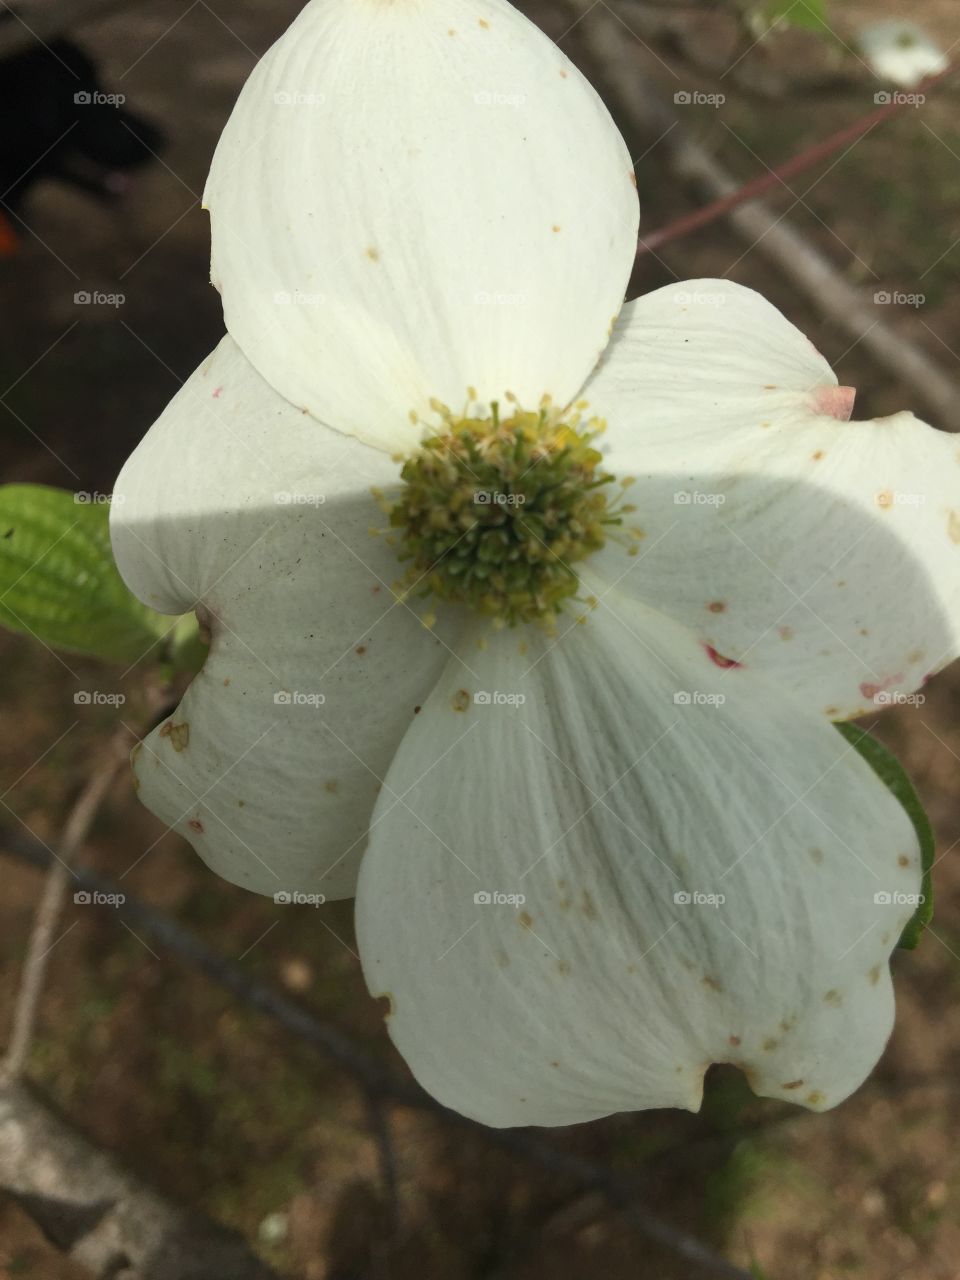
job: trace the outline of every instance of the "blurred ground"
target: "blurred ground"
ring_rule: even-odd
[[[86,1131],[166,1189],[240,1228],[275,1264],[309,1280],[370,1276],[572,1280],[585,1274],[682,1280],[692,1271],[643,1241],[613,1214],[554,1180],[421,1117],[395,1116],[405,1220],[398,1238],[387,1239],[377,1196],[376,1156],[361,1101],[349,1081],[200,979],[157,957],[108,918],[71,907],[53,961],[31,1073]],[[960,1147],[960,885],[955,848],[960,839],[960,671],[931,683],[923,707],[882,713],[876,728],[912,772],[938,831],[937,918],[918,952],[897,957],[899,1014],[891,1046],[869,1084],[840,1109],[818,1117],[753,1100],[736,1073],[714,1075],[703,1115],[626,1116],[552,1135],[562,1144],[642,1175],[646,1200],[662,1214],[778,1280],[960,1280]],[[202,0],[149,0],[120,10],[83,32],[111,87],[163,124],[172,145],[115,211],[48,186],[29,205],[38,238],[0,267],[7,303],[0,321],[0,378],[11,412],[0,413],[3,477],[108,492],[120,463],[177,387],[214,345],[221,331],[219,300],[207,283],[207,223],[198,201],[212,149],[242,80],[299,7],[290,0],[239,0],[217,12]],[[794,184],[814,213],[798,206],[790,215],[849,277],[878,288],[925,294],[923,308],[884,312],[953,372],[960,348],[960,139],[955,88],[889,123]],[[360,978],[346,903],[315,911],[277,907],[214,880],[179,839],[165,834],[123,784],[101,814],[85,858],[144,898],[169,908],[223,952],[273,980],[400,1068]],[[73,704],[77,686],[127,692],[124,720],[144,724],[136,677],[71,658],[68,666],[30,641],[0,634],[0,788],[6,805],[49,841],[116,712]],[[726,273],[769,294],[836,364],[841,382],[859,386],[858,417],[908,406],[913,398],[719,223],[644,260],[632,294],[684,277]],[[773,102],[737,91],[725,80],[724,108],[690,108],[684,123],[745,180],[826,135],[871,110],[873,86],[838,83]],[[0,865],[0,1027],[6,1024],[40,878],[5,859]],[[637,165],[646,228],[658,227],[694,207],[652,148]],[[13,1207],[0,1205],[0,1274],[55,1275]],[[671,97],[678,87],[716,91],[719,80],[690,67],[687,50],[661,46],[638,65]],[[822,46],[796,38],[746,55],[783,74],[827,66]],[[910,10],[949,46],[960,34],[954,0],[916,0]],[[834,5],[841,34],[900,5],[887,1]],[[123,292],[123,307],[75,307],[75,291]],[[571,25],[545,1],[532,12],[556,38]],[[581,56],[576,29],[561,40],[571,58]],[[603,68],[589,71],[604,96]],[[629,136],[635,156],[648,145]]]

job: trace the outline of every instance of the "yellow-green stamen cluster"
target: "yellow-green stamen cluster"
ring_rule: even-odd
[[[615,478],[601,469],[602,455],[593,445],[605,424],[595,417],[581,427],[581,408],[565,416],[545,400],[538,412],[527,412],[512,404],[512,416],[501,418],[495,403],[489,417],[456,416],[437,402],[433,406],[443,423],[402,466],[403,491],[389,510],[391,526],[400,531],[401,559],[411,562],[404,585],[417,583],[443,600],[464,604],[509,626],[536,621],[549,626],[565,602],[578,594],[579,580],[575,565],[604,545],[607,526],[620,524],[622,510],[609,507],[605,491]]]

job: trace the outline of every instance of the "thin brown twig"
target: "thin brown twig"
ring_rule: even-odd
[[[909,104],[911,95],[903,94],[841,129],[828,138],[805,149],[781,165],[740,186],[737,190],[663,226],[640,239],[637,251],[638,258],[712,223],[733,210],[775,188],[789,191],[787,180],[813,167],[842,148],[852,144],[885,120],[904,111]],[[923,94],[957,69],[953,66],[924,80],[916,89],[916,94]]]
[[[11,1085],[23,1076],[33,1037],[50,954],[58,940],[54,936],[72,879],[77,879],[70,864],[84,842],[115,777],[125,758],[128,730],[117,731],[109,743],[101,762],[95,767],[69,813],[37,907],[14,1011],[9,1042],[0,1070],[0,1085]]]
[[[788,213],[778,214],[755,197],[730,209],[725,216],[748,246],[723,274],[728,277],[741,259],[754,250],[774,263],[818,308],[854,340],[847,352],[860,343],[887,375],[897,376],[926,404],[938,425],[960,431],[960,416],[956,382],[908,333],[877,315],[877,304],[866,291],[846,280],[822,251],[788,221]],[[614,15],[597,12],[595,18],[576,27],[589,61],[603,67],[608,89],[620,114],[635,130],[653,135],[666,151],[668,170],[680,180],[723,199],[740,191],[740,185],[680,123],[676,111],[666,104],[644,74],[644,65],[635,48],[625,41]],[[594,11],[589,0],[564,0],[567,11],[575,19]]]
[[[381,1180],[388,1218],[388,1225],[391,1238],[399,1235],[402,1219],[395,1151],[389,1115],[382,1098],[373,1089],[367,1089],[366,1096],[371,1133],[377,1145]]]

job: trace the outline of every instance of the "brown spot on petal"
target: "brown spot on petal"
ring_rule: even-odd
[[[806,1099],[807,1103],[813,1106],[820,1106],[825,1100],[825,1096],[822,1092],[815,1090],[809,1093]]]
[[[881,973],[881,965],[877,964],[872,967],[868,972],[868,977],[872,985],[877,985],[880,979]]]
[[[374,246],[368,246],[365,251],[366,255],[371,261],[376,262],[380,261],[380,251]]]
[[[334,779],[331,779],[325,782],[325,791],[331,794],[336,794],[339,786],[338,780]]]
[[[584,915],[589,919],[597,919],[599,914],[591,895],[587,890],[583,890],[581,894],[582,903],[581,904]]]
[[[521,926],[526,929],[530,929],[533,923],[533,918],[527,911],[521,911],[518,915],[518,919]]]
[[[716,614],[723,613],[726,609],[726,604],[722,601],[714,601],[709,603],[707,607],[709,611]]]
[[[490,25],[486,19],[481,18],[477,21],[479,21],[479,26],[484,29],[489,29]]]
[[[738,1047],[741,1043],[741,1037],[737,1035],[731,1034],[728,1038],[729,1044],[734,1047]]]
[[[763,1051],[772,1051],[778,1047],[779,1042],[774,1037],[768,1037],[763,1041],[762,1045]]]
[[[356,647],[355,652],[358,656],[362,656],[366,654],[367,650],[367,645],[360,645]]]
[[[723,989],[719,981],[710,975],[704,975],[701,980],[703,985],[717,992],[721,992]]]
[[[386,1020],[394,1016],[396,1009],[396,1003],[394,995],[388,991],[375,997],[376,1002],[386,1002],[386,1007],[381,1009],[382,1017]]]
[[[822,460],[825,455],[823,450],[816,450],[811,456],[813,461],[818,461]]]
[[[554,224],[552,226],[552,233],[559,233],[562,229],[560,225]]]
[[[901,854],[898,858],[898,865],[902,868],[909,867],[911,861],[909,857],[905,855]]]
[[[947,528],[949,539],[955,544],[960,544],[960,516],[956,511],[951,511],[948,518],[948,524]]]
[[[823,995],[823,1002],[835,1006],[840,1006],[843,1000],[842,993],[835,989],[830,989]]]
[[[824,858],[823,850],[818,847],[810,849],[810,855],[813,861],[818,865],[822,863]]]
[[[795,1089],[801,1087],[804,1083],[804,1079],[799,1079],[794,1081],[781,1083],[781,1088],[788,1090]]]
[[[190,727],[188,723],[176,724],[168,720],[159,731],[159,737],[164,738],[169,738],[174,751],[181,752],[186,749],[189,743]]]
[[[471,701],[469,692],[463,689],[459,689],[452,699],[452,705],[454,710],[460,712],[465,712],[469,706]]]
[[[204,828],[202,822],[198,819],[192,819],[188,821],[188,826],[197,833],[204,834]]]

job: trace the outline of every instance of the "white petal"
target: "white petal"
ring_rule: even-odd
[[[847,422],[854,392],[837,387],[835,375],[805,337],[759,295],[726,281],[694,281],[667,287],[628,305],[600,367],[583,392],[593,411],[608,419],[609,464],[618,474],[638,477],[629,494],[643,538],[632,561],[620,544],[609,543],[599,567],[608,581],[680,619],[723,656],[774,675],[834,720],[862,714],[910,692],[960,652],[960,444],[905,413],[876,421]]]
[[[221,137],[204,197],[212,217],[212,279],[223,295],[227,327],[262,375],[282,394],[337,428],[393,452],[417,441],[408,412],[428,413],[431,396],[459,409],[472,385],[486,401],[510,391],[534,408],[546,392],[559,404],[573,397],[594,364],[622,301],[636,247],[638,207],[629,155],[603,104],[581,74],[539,30],[503,0],[434,0],[397,4],[352,0],[314,0],[254,70]]]
[[[490,1125],[567,1124],[627,1109],[699,1106],[704,1069],[717,1060],[743,1066],[755,1091],[820,1109],[836,1104],[859,1085],[879,1057],[891,1027],[894,1001],[886,961],[913,906],[875,904],[875,893],[917,894],[920,853],[905,813],[835,729],[759,675],[743,671],[727,684],[686,630],[622,596],[554,644],[541,636],[521,655],[516,635],[501,633],[475,658],[481,689],[451,666],[404,740],[378,802],[358,887],[358,939],[370,992],[391,997],[390,1034],[422,1085],[447,1105]],[[675,901],[681,893],[725,894],[721,906]],[[474,702],[479,691],[525,697],[522,705]],[[475,894],[525,894],[522,905],[475,902]]]
[[[923,27],[908,21],[894,19],[874,23],[861,29],[857,38],[858,45],[873,72],[891,84],[911,88],[927,77],[945,71],[950,62],[943,50]],[[894,96],[888,92],[882,91],[874,97],[878,104],[890,103]]]
[[[128,461],[116,485],[112,526],[116,558],[129,587],[159,610],[179,613],[197,606],[214,633],[210,656],[173,717],[150,735],[136,763],[141,798],[161,819],[186,837],[213,869],[231,881],[265,893],[312,892],[331,898],[351,895],[372,806],[393,752],[448,656],[440,634],[431,634],[390,592],[398,571],[393,551],[368,531],[386,522],[368,488],[395,480],[395,469],[383,454],[322,426],[275,395],[228,337],[189,380]]]

